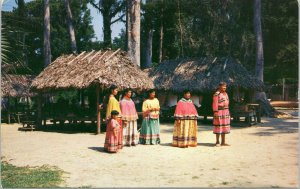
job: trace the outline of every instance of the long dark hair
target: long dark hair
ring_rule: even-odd
[[[113,84],[112,84],[109,89],[109,95],[112,94],[112,91],[118,88],[117,87],[117,86]]]
[[[186,93],[190,93],[192,96],[191,91],[190,89],[185,89],[182,94],[182,97],[180,98],[184,98],[184,96]],[[179,98],[179,100],[180,100],[180,99]]]
[[[154,90],[156,89],[151,89],[147,91],[147,98],[150,98],[150,94],[156,91]]]
[[[129,91],[133,92],[134,91],[130,88],[126,88],[123,92],[123,97],[125,97],[125,96]]]
[[[109,87],[109,88],[105,96],[103,101],[104,109],[108,108],[107,107],[108,101],[109,103],[109,98],[112,93],[113,90],[117,89],[117,86],[113,84]]]
[[[218,91],[220,87],[225,85],[226,87],[227,85],[227,83],[222,81],[221,81],[215,91],[216,93]]]

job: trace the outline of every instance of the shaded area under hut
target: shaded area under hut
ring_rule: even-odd
[[[30,91],[30,86],[35,76],[31,75],[24,75],[10,74],[4,73],[1,77],[1,120],[4,122],[11,123],[11,119],[12,120],[20,123],[20,117],[32,110],[34,105],[32,99],[35,95],[36,94]]]
[[[72,55],[74,54],[60,56],[40,73],[33,82],[31,87],[33,91],[40,93],[40,101],[38,109],[38,125],[41,125],[41,119],[47,120],[48,119],[59,120],[59,119],[72,121],[86,121],[86,119],[90,121],[97,121],[97,133],[100,133],[100,111],[99,106],[102,102],[105,90],[114,84],[121,90],[127,88],[131,88],[137,92],[140,92],[154,87],[152,80],[136,65],[132,63],[130,58],[126,52],[119,49],[115,51],[110,50],[83,52],[78,55]],[[65,114],[60,113],[48,115],[44,107],[42,112],[42,106],[45,107],[47,103],[42,102],[41,94],[48,95],[48,96],[56,92],[60,92],[62,91],[78,91],[75,96],[79,99],[81,103],[80,106],[83,107],[87,104],[89,104],[89,115],[79,115],[74,112],[67,112],[70,110],[68,101],[60,102],[60,106],[66,110]],[[53,114],[52,110],[58,110],[60,107],[53,107],[49,112]],[[85,99],[84,94],[88,92],[89,100]],[[80,113],[83,109],[76,112]]]
[[[163,106],[162,110],[165,110],[165,115],[173,116],[173,114],[176,103],[182,96],[181,96],[184,89],[190,89],[192,92],[192,99],[198,110],[198,112],[206,121],[207,116],[213,115],[212,108],[212,96],[218,87],[218,84],[222,81],[227,82],[227,89],[231,103],[231,112],[238,114],[237,111],[244,112],[251,111],[247,109],[252,107],[248,107],[247,104],[252,103],[255,107],[254,94],[255,91],[264,91],[264,84],[253,76],[241,63],[232,58],[209,58],[207,57],[203,58],[188,58],[164,61],[156,68],[145,69],[153,81],[156,88],[162,93],[160,99]],[[234,106],[239,106],[240,109],[235,111]]]

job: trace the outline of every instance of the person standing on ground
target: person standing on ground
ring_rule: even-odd
[[[117,120],[120,126],[121,126],[120,129],[118,142],[120,143],[122,149],[123,145],[122,141],[123,139],[123,134],[122,121],[120,105],[118,101],[115,96],[118,94],[118,89],[116,85],[112,85],[109,90],[110,94],[109,95],[107,106],[106,116],[106,120],[109,121],[111,117],[111,113],[114,109],[115,110],[119,113],[116,120]],[[106,131],[107,133],[107,128]]]
[[[173,139],[172,146],[186,148],[190,146],[191,147],[196,147],[197,145],[197,121],[198,115],[197,111],[193,102],[190,98],[191,98],[191,95],[190,90],[185,90],[184,93],[184,97],[179,100],[176,106],[174,117],[175,119],[173,134]]]
[[[136,110],[135,105],[132,99],[131,100],[132,93],[132,89],[125,89],[123,98],[120,102],[120,105],[122,114],[123,126],[124,124],[123,133],[123,145],[128,146],[136,146],[138,143],[138,138],[137,123],[138,115]]]
[[[155,90],[152,89],[148,91],[148,99],[146,99],[143,103],[142,109],[143,113],[143,120],[141,129],[140,133],[139,142],[141,144],[152,144],[150,145],[160,144],[160,130],[159,125],[160,127],[159,119],[159,115],[160,107],[159,102],[157,98],[155,98]]]
[[[113,110],[112,109],[110,118],[108,121],[106,132],[106,134],[104,146],[105,151],[109,152],[113,152],[115,153],[122,149],[122,145],[120,145],[121,143],[119,142],[120,138],[119,136],[120,136],[121,127],[118,122],[117,120],[118,118],[119,112],[115,110]]]
[[[229,103],[229,99],[227,94],[226,91],[227,84],[224,82],[220,82],[218,89],[214,94],[213,97],[213,103],[212,105],[214,114],[213,123],[213,133],[216,134],[216,146],[231,146],[225,142],[225,135],[230,133],[230,120]],[[221,134],[221,145],[219,139]]]

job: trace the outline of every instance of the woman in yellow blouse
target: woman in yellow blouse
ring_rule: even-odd
[[[118,89],[117,86],[113,85],[109,88],[109,90],[110,94],[109,94],[106,113],[106,118],[107,120],[110,119],[111,113],[113,110],[119,111],[117,112],[121,113],[120,106],[119,102],[118,101],[115,97],[118,93]]]
[[[159,113],[160,109],[159,102],[157,98],[155,98],[155,91],[151,89],[148,93],[148,99],[146,99],[143,103],[142,112],[143,110],[143,120],[141,129],[140,133],[139,142],[141,144],[158,144],[160,143],[160,139],[159,132],[160,134],[159,121]]]
[[[119,114],[117,118],[117,122],[118,122],[120,126],[120,130],[118,138],[118,149],[122,149],[123,145],[122,143],[123,137],[122,119],[121,114],[120,106],[119,101],[114,97],[118,94],[118,90],[117,86],[113,85],[112,85],[109,90],[110,94],[107,105],[106,118],[107,121],[109,121],[111,117],[111,112],[114,110],[118,112],[119,112]],[[104,144],[109,145],[106,139]],[[107,128],[108,130],[108,127]]]

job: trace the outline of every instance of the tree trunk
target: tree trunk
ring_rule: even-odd
[[[152,0],[146,0],[145,8],[145,12],[144,16],[145,26],[144,25],[146,36],[147,34],[146,38],[147,42],[146,40],[145,57],[145,65],[143,65],[144,68],[148,68],[152,66],[152,56],[153,38],[153,26],[152,22],[153,16],[153,8],[149,8],[146,6],[149,6],[150,7],[153,2]]]
[[[126,49],[128,53],[129,56],[132,57],[131,53],[132,52],[128,50],[132,48],[131,41],[131,29],[130,24],[131,22],[130,11],[129,11],[131,6],[130,3],[131,5],[131,0],[127,0],[126,11],[126,38],[127,44]]]
[[[50,38],[50,12],[49,1],[51,0],[44,0],[44,45],[43,43],[44,49],[44,67],[47,67],[51,62],[51,55]]]
[[[264,78],[263,79],[264,64],[263,43],[262,29],[261,22],[261,0],[254,0],[254,25],[256,44],[256,59],[255,74],[257,78],[263,82]],[[274,107],[272,107],[270,103],[267,99],[266,93],[264,92],[256,92],[255,97],[257,102],[260,104],[261,108],[261,114],[270,117],[291,116],[287,114],[282,112],[277,111]]]
[[[116,17],[116,15],[120,12],[122,12],[122,8],[125,6],[125,2],[127,1],[113,0],[98,0],[98,4],[93,1],[89,1],[95,9],[96,8],[102,15],[103,19],[103,23],[104,43],[104,47],[110,47],[112,46],[111,31],[111,25],[118,21],[122,19],[124,15],[123,15],[116,19],[112,21],[112,18]]]
[[[140,66],[140,0],[128,0],[128,21],[127,19],[128,25],[128,49],[129,55],[130,55],[133,62],[139,66]]]
[[[112,43],[111,38],[111,19],[109,10],[106,10],[106,9],[102,11],[103,19],[103,25],[104,41],[104,47],[111,47]]]
[[[160,38],[159,53],[159,63],[163,62],[162,61],[163,55],[163,39],[164,35],[163,30],[163,8],[161,8],[161,12],[160,23],[161,21],[160,26]]]
[[[180,0],[178,0],[177,3],[179,13],[177,14],[179,15],[178,18],[178,23],[180,31],[180,56],[183,56],[183,30],[181,22],[181,13],[180,9],[181,5],[180,4]]]
[[[263,54],[263,39],[262,35],[261,18],[261,0],[254,0],[254,25],[256,44],[256,57],[255,74],[258,79],[262,81],[263,81],[263,65],[264,61]],[[267,99],[265,92],[256,92],[255,97],[256,101],[261,105],[262,114],[272,117],[272,114],[274,114],[275,109],[271,106]]]
[[[148,34],[147,40],[146,55],[146,63],[145,67],[148,68],[152,66],[152,49],[153,33],[153,29],[149,29]]]
[[[263,45],[263,40],[261,22],[261,0],[255,0],[254,9],[254,27],[255,31],[256,47],[256,62],[255,71],[256,77],[262,81],[263,81],[264,62]]]
[[[71,49],[74,54],[77,54],[77,46],[76,41],[74,28],[73,23],[73,18],[70,6],[70,2],[69,0],[65,0],[64,2],[67,14],[68,31],[69,33],[71,44]]]
[[[160,38],[159,53],[159,63],[163,62],[162,61],[163,53],[163,35],[164,37],[163,29],[163,25],[161,22],[160,31]]]

